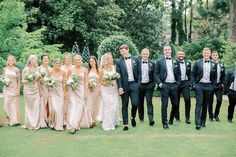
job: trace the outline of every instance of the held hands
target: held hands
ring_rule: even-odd
[[[124,93],[124,92],[123,88],[119,88],[118,91],[119,95],[125,94]]]

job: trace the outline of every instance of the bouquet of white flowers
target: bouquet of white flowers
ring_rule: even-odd
[[[0,83],[4,85],[5,86],[9,86],[10,82],[10,78],[6,75],[1,75],[0,78]]]
[[[33,82],[37,79],[38,75],[38,73],[34,71],[30,71],[28,75],[26,75],[24,79],[28,82]]]
[[[88,86],[90,89],[93,89],[97,87],[98,85],[98,79],[95,77],[93,77],[89,79]]]
[[[57,83],[58,82],[54,79],[50,77],[45,76],[42,81],[42,83],[46,86],[52,87],[56,85]]]
[[[105,82],[110,82],[114,80],[116,80],[120,78],[120,74],[116,72],[109,72],[105,74],[104,77]]]
[[[80,84],[80,80],[78,76],[77,75],[73,75],[69,77],[66,82],[66,85],[70,87],[74,90],[78,88]]]
[[[40,72],[40,74],[39,74],[41,79],[44,79],[42,78],[47,77],[48,73],[47,71],[43,71],[45,72]]]

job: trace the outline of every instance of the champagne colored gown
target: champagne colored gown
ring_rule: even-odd
[[[6,116],[8,125],[12,126],[13,125],[19,124],[20,120],[19,111],[19,96],[17,95],[16,94],[18,87],[17,82],[18,84],[18,77],[16,72],[8,69],[7,67],[5,70],[5,75],[6,75],[10,78],[10,82],[9,86],[4,86],[3,90],[4,102],[4,109]]]
[[[77,101],[76,103],[78,107],[78,116],[79,128],[77,129],[84,128],[90,128],[92,124],[92,119],[91,112],[88,106],[87,105],[84,97],[85,85],[84,78],[85,80],[85,68],[82,67],[82,69],[80,73],[78,73],[78,75],[80,79],[80,85],[78,89]]]
[[[44,119],[46,123],[49,123],[50,115],[52,109],[50,105],[49,104],[49,92],[48,87],[42,84],[42,80],[41,82],[42,90],[43,94],[41,98],[42,107],[42,111],[44,116]],[[52,69],[49,65],[46,69],[45,67],[41,65],[38,69],[39,73],[46,72],[51,72],[52,70]]]
[[[42,106],[39,93],[38,83],[36,81],[32,82],[24,83],[24,92],[25,110],[25,124],[24,128],[32,130],[36,130],[40,128],[47,127],[46,123],[45,123],[42,111]],[[22,78],[24,79],[27,74],[29,74],[30,70],[27,66],[23,71]]]
[[[52,76],[52,77],[56,82],[56,83],[53,87],[49,87],[50,93],[50,102],[49,102],[51,107],[52,107],[51,119],[52,119],[50,123],[50,127],[52,127],[56,130],[58,131],[62,131],[63,129],[63,121],[64,113],[63,108],[64,110],[64,97],[63,82],[63,78],[62,76],[58,77]]]
[[[91,90],[92,89],[88,89],[88,91],[87,104],[90,110],[92,117],[93,122],[96,122],[97,121],[97,117],[98,115],[99,109],[101,98],[99,93],[100,87],[98,86]],[[90,71],[88,75],[88,79],[90,80],[90,79],[94,78],[98,81],[96,82],[99,83],[99,76],[96,72]]]

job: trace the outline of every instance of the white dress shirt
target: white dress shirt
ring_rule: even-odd
[[[149,81],[149,70],[148,61],[142,61],[141,66],[142,64],[141,68],[142,72],[141,70],[142,78],[141,83],[148,83]]]
[[[167,68],[167,76],[165,82],[169,83],[173,83],[176,82],[175,79],[173,70],[172,59],[165,59]]]
[[[220,64],[218,62],[217,65],[217,83],[219,83],[220,82],[221,72]]]
[[[200,81],[202,83],[211,83],[210,78],[210,74],[211,64],[210,60],[209,62],[205,62],[205,60],[203,60],[203,76]]]
[[[184,61],[180,61],[180,65],[181,75],[181,81],[189,80],[188,79],[188,78],[186,74],[186,65]]]
[[[129,82],[134,81],[133,70],[132,65],[132,61],[130,57],[128,58],[130,59],[127,59],[123,58],[125,59],[125,63],[127,68],[128,76],[128,80]]]

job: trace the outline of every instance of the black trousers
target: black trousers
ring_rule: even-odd
[[[236,91],[230,90],[228,94],[229,103],[228,110],[228,119],[231,120],[233,119],[234,111],[235,105],[236,107]]]
[[[123,123],[124,125],[128,125],[128,109],[129,97],[131,100],[132,107],[131,110],[131,115],[134,119],[135,118],[137,109],[139,102],[139,97],[138,99],[139,91],[139,87],[138,83],[134,82],[130,82],[128,85],[127,90],[123,92],[125,93],[121,95],[122,103],[122,111]]]
[[[175,117],[178,120],[180,120],[180,114],[179,110],[180,106],[180,99],[182,93],[184,99],[185,105],[185,119],[190,119],[190,112],[191,106],[190,91],[190,82],[188,81],[182,81],[178,89],[178,103],[176,109],[177,109]],[[172,109],[173,111],[173,106]]]
[[[205,124],[206,120],[207,113],[207,109],[209,105],[211,102],[213,91],[213,86],[209,83],[197,83],[195,86],[195,95],[196,99],[195,116],[195,123],[196,125],[200,125],[201,123]]]
[[[176,109],[178,102],[178,85],[175,83],[163,83],[161,90],[161,100],[162,104],[161,109],[162,125],[167,124],[167,114],[168,102],[169,96],[171,101],[171,102],[173,110],[172,111],[170,114],[170,120],[171,118],[173,119],[176,114]]]
[[[214,86],[213,91],[211,103],[210,102],[208,110],[209,116],[209,118],[218,117],[220,111],[221,103],[222,105],[222,100],[223,88],[221,84],[216,84],[218,85]],[[213,115],[213,106],[214,94],[216,97],[216,105],[215,110]]]
[[[155,83],[151,83],[153,82],[149,83],[141,84],[140,88],[139,89],[139,108],[138,106],[139,119],[143,121],[144,119],[144,100],[146,97],[147,108],[147,112],[149,120],[149,121],[153,121],[153,104],[152,102],[153,94]]]

